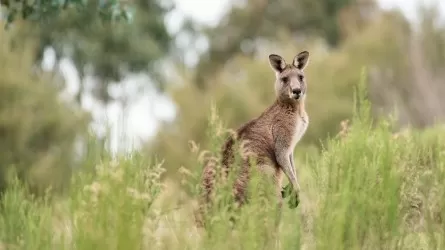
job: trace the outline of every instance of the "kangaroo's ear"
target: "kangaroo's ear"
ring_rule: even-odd
[[[273,70],[279,73],[281,73],[284,69],[286,65],[286,63],[284,59],[280,56],[275,54],[270,54],[269,57],[269,62]]]
[[[309,59],[309,52],[307,51],[303,51],[301,52],[295,56],[293,61],[293,65],[299,69],[302,70],[307,66]]]

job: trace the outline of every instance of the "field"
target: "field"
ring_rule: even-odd
[[[445,225],[443,221],[445,214],[445,129],[439,126],[421,131],[407,129],[395,132],[389,120],[370,120],[370,108],[363,88],[358,89],[353,118],[339,135],[323,143],[323,151],[316,153],[305,153],[296,148],[296,163],[302,188],[302,198],[299,208],[293,209],[284,206],[283,217],[278,230],[274,230],[274,206],[268,199],[266,186],[257,181],[252,184],[252,198],[239,214],[237,222],[234,226],[227,221],[233,213],[224,191],[217,196],[222,204],[212,211],[207,231],[195,227],[193,220],[193,208],[196,204],[196,195],[202,160],[203,150],[217,150],[223,136],[216,110],[210,119],[212,131],[207,131],[214,136],[214,149],[201,149],[192,142],[190,150],[196,157],[196,165],[180,169],[184,178],[180,181],[162,178],[163,168],[162,159],[147,158],[143,153],[136,152],[114,158],[104,153],[100,153],[100,159],[94,162],[95,171],[74,173],[68,195],[46,199],[33,199],[17,181],[3,194],[0,216],[0,249],[129,249],[354,249],[445,249]]]

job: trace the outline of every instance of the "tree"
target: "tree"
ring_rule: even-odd
[[[96,99],[101,101],[105,104],[115,99],[108,91],[109,84],[113,81],[120,81],[127,73],[138,72],[147,72],[159,88],[161,84],[158,63],[170,52],[173,36],[168,33],[163,17],[173,8],[173,4],[162,4],[157,0],[139,0],[129,1],[107,0],[89,0],[85,1],[75,0],[60,0],[23,1],[1,0],[0,4],[6,7],[7,28],[13,28],[19,19],[33,23],[33,29],[24,31],[21,39],[26,39],[32,36],[39,38],[39,47],[35,54],[35,60],[39,63],[42,59],[44,50],[50,46],[55,49],[57,60],[67,56],[73,61],[80,74],[81,84],[76,100],[80,103],[85,85],[84,77],[90,73],[97,79],[92,91]]]
[[[248,55],[253,55],[260,46],[259,41],[273,41],[282,30],[300,38],[314,35],[323,37],[329,46],[336,47],[344,38],[342,27],[346,14],[348,23],[365,23],[370,16],[366,15],[376,8],[375,0],[322,0],[318,1],[308,0],[284,0],[280,1],[260,0],[249,0],[243,5],[234,5],[216,28],[209,28],[205,31],[208,35],[210,45],[208,51],[202,55],[197,66],[196,83],[203,90],[206,86],[206,78],[211,75],[237,53],[241,52]]]

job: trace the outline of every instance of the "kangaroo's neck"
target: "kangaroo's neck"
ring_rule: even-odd
[[[282,109],[284,109],[288,112],[295,113],[300,113],[305,112],[305,101],[304,97],[299,100],[289,100],[291,99],[283,100],[278,98],[275,103],[275,105]]]

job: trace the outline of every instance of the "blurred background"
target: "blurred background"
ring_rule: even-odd
[[[190,153],[189,141],[193,140],[203,149],[209,146],[207,130],[211,104],[215,104],[225,127],[234,128],[256,116],[274,100],[273,84],[274,75],[268,64],[267,54],[276,53],[290,61],[302,49],[310,52],[310,63],[306,71],[308,82],[308,108],[311,124],[298,150],[301,154],[319,150],[324,140],[337,134],[340,129],[340,122],[351,117],[354,87],[359,81],[362,67],[367,66],[367,84],[374,117],[392,115],[400,128],[407,126],[424,128],[443,121],[445,110],[445,1],[435,0],[242,0],[84,0],[24,1],[0,0],[1,7],[0,52],[0,141],[2,170],[16,167],[23,178],[29,178],[38,187],[51,182],[62,190],[66,179],[53,177],[56,173],[67,178],[83,156],[92,154],[91,144],[100,144],[113,153],[124,153],[134,149],[164,159],[168,174],[174,175],[180,167],[193,168],[193,157]]]

